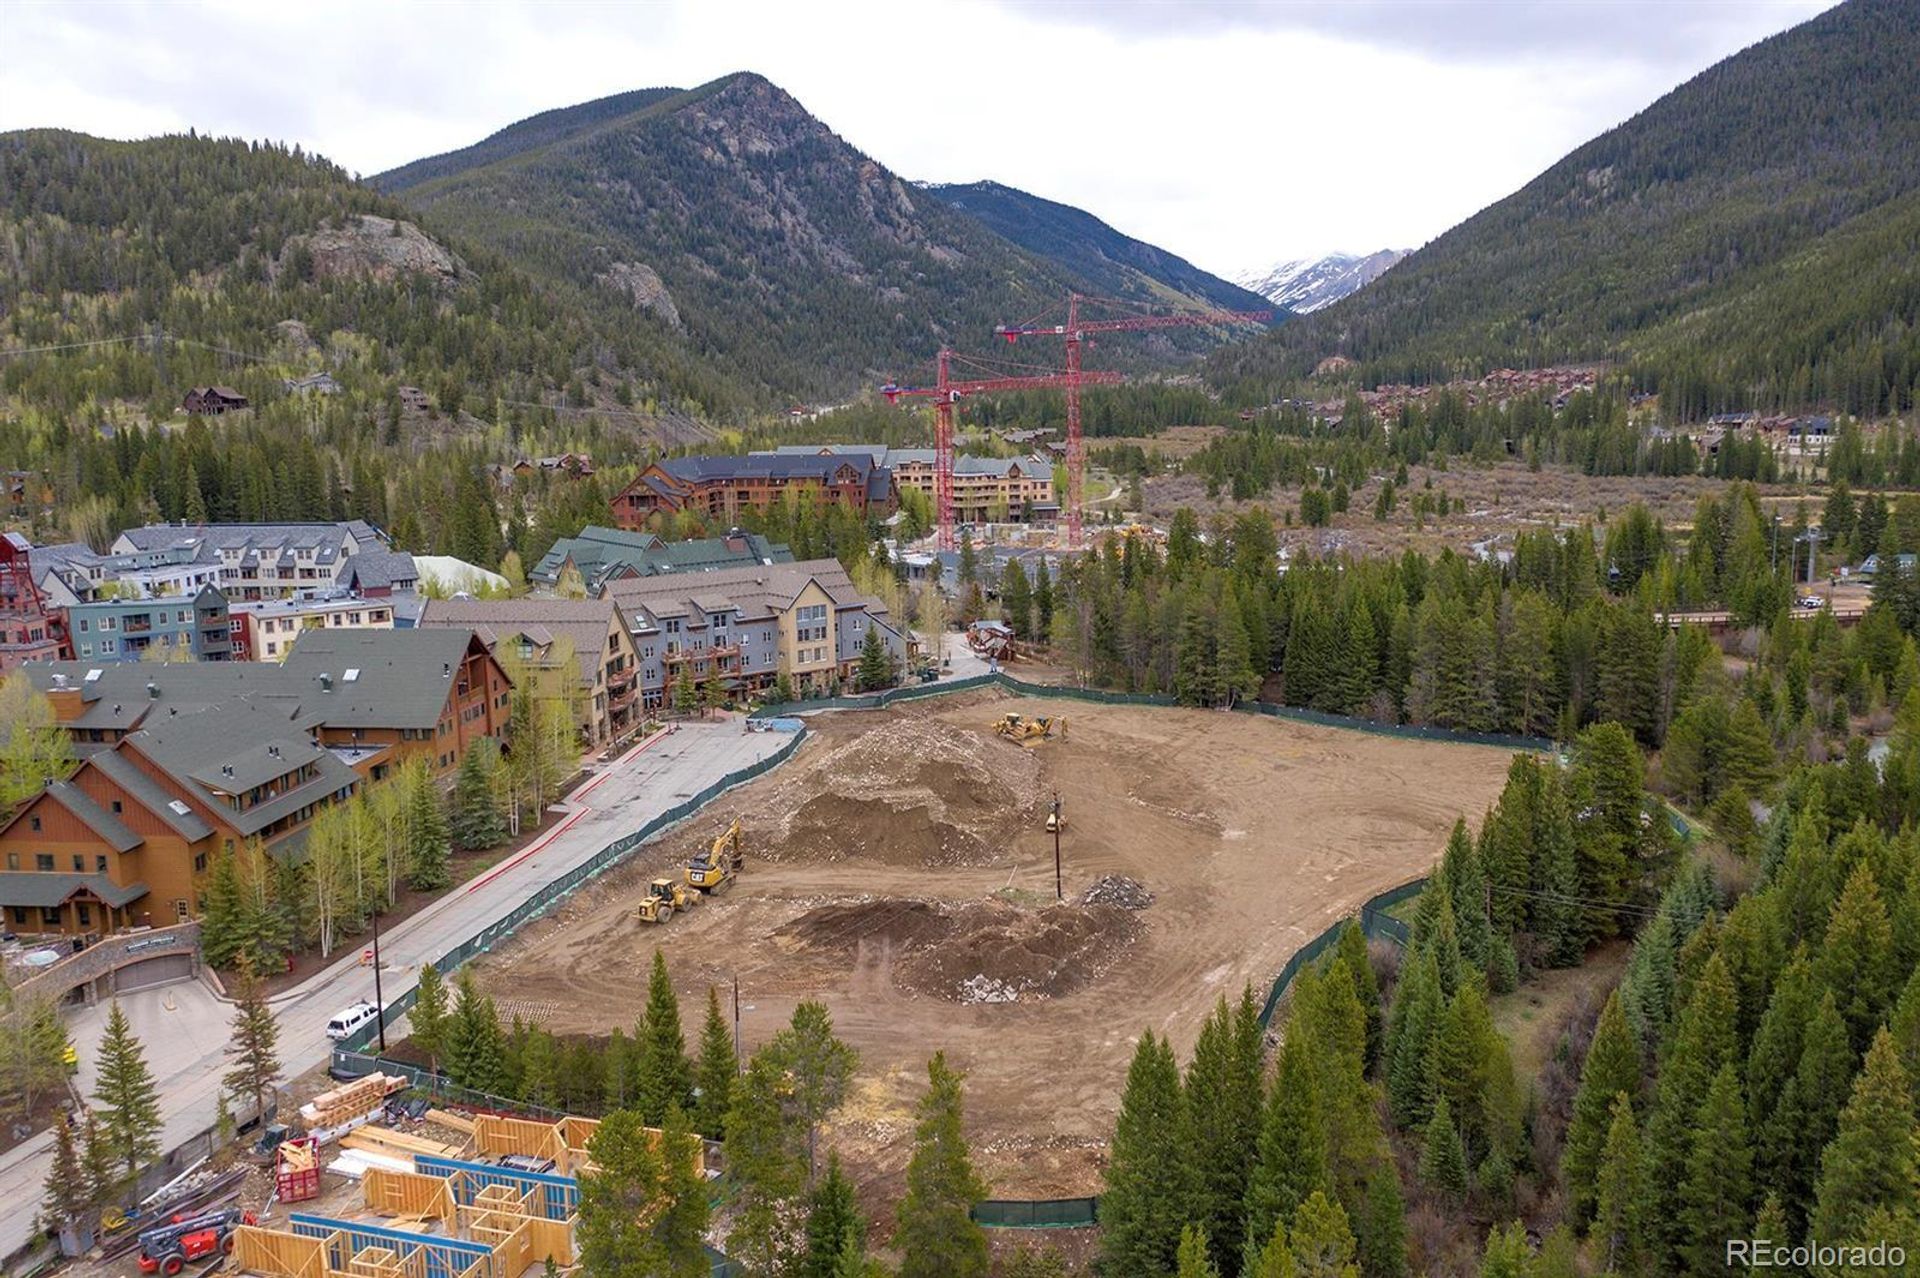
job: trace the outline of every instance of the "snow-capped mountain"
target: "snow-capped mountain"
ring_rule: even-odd
[[[1323,308],[1355,292],[1407,256],[1407,250],[1382,250],[1365,256],[1343,253],[1335,253],[1312,259],[1299,259],[1280,263],[1268,270],[1244,273],[1235,282],[1294,313],[1303,314]]]

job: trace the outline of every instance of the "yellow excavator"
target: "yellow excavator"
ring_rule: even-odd
[[[723,833],[716,837],[709,848],[690,859],[685,869],[685,880],[688,886],[705,893],[717,893],[728,889],[744,866],[741,827],[737,817]]]
[[[647,894],[636,911],[636,916],[640,921],[650,923],[667,923],[675,912],[688,910],[701,899],[700,894],[680,880],[662,877],[651,881]]]
[[[1067,721],[1064,716],[1025,718],[1017,712],[1009,712],[992,726],[996,735],[1019,744],[1027,744],[1051,738],[1057,728],[1061,738],[1066,739]]]

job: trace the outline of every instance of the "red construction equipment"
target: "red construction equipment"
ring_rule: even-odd
[[[241,1224],[254,1224],[254,1216],[235,1207],[226,1207],[177,1218],[169,1223],[146,1230],[139,1235],[140,1247],[137,1261],[140,1272],[178,1275],[189,1262],[229,1253],[233,1247],[233,1230]]]
[[[910,387],[889,383],[879,389],[891,404],[903,396],[932,398],[936,409],[935,452],[935,501],[939,549],[954,549],[953,440],[953,406],[963,395],[1004,390],[1066,387],[1070,396],[1069,403],[1077,415],[1078,387],[1082,384],[1113,384],[1123,380],[1120,374],[1107,372],[1051,371],[1021,375],[1005,374],[983,362],[955,356],[950,349],[942,349],[936,358],[937,380],[933,387]],[[979,366],[981,371],[998,375],[959,381],[951,379],[951,362],[956,358]],[[1076,361],[1078,346],[1071,348]]]
[[[1067,462],[1069,490],[1066,501],[1069,546],[1079,547],[1081,538],[1084,461],[1079,389],[1093,375],[1081,372],[1081,344],[1087,334],[1197,326],[1269,319],[1271,310],[1240,311],[1218,310],[1164,314],[1138,314],[1106,319],[1081,319],[1080,310],[1082,302],[1104,306],[1126,306],[1132,304],[1069,294],[1065,323],[1047,324],[1031,321],[1022,324],[998,326],[994,331],[1012,344],[1027,336],[1063,336],[1066,348]]]

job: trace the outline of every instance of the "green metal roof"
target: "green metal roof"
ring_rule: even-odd
[[[147,894],[148,888],[144,883],[116,884],[105,874],[15,871],[0,872],[0,905],[43,908],[62,904],[83,890],[110,906],[122,907]]]

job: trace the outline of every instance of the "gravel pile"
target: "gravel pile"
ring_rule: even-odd
[[[1110,905],[1130,910],[1146,909],[1154,901],[1154,894],[1142,884],[1128,876],[1109,875],[1101,878],[1088,887],[1081,897],[1082,905]]]

